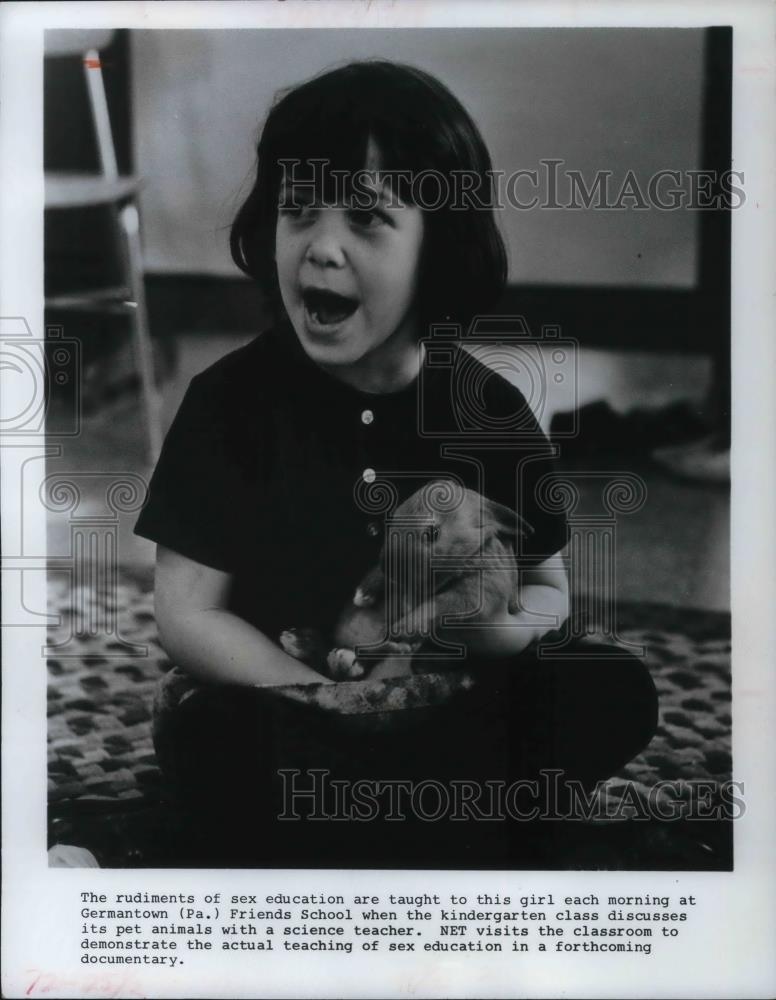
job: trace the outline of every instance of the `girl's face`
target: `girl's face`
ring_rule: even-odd
[[[418,323],[415,309],[418,273],[424,230],[423,212],[415,206],[402,204],[386,189],[376,207],[363,210],[351,205],[315,205],[309,192],[298,190],[281,192],[281,207],[278,214],[275,250],[278,279],[283,304],[302,346],[310,358],[322,366],[364,373],[363,387],[368,388],[380,371],[387,375],[390,388],[390,373],[406,371],[410,356],[417,357]]]

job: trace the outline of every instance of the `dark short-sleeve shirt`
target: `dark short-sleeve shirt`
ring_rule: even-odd
[[[289,324],[270,329],[193,379],[168,434],[150,484],[149,495],[135,528],[137,533],[198,562],[232,575],[230,609],[272,637],[289,625],[331,628],[360,578],[379,557],[385,514],[425,483],[447,476],[519,512],[533,529],[518,553],[524,563],[543,561],[566,543],[565,520],[538,500],[537,485],[553,470],[551,447],[520,391],[455,343],[432,345],[417,380],[398,392],[377,395],[355,390],[309,360]]]

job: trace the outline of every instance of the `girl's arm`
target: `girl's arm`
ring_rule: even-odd
[[[520,574],[521,583],[512,616],[513,621],[512,632],[523,634],[518,641],[520,651],[531,643],[540,639],[549,632],[561,627],[569,616],[569,593],[567,573],[562,556],[559,552],[534,568],[523,570]],[[513,626],[520,623],[519,629]]]
[[[230,575],[194,561],[159,544],[157,549],[155,595],[156,618],[161,642],[170,659],[194,677],[206,682],[252,686],[321,683],[334,682],[289,655],[260,631],[227,609],[227,603],[231,582]]]
[[[556,554],[537,566],[520,572],[520,587],[512,609],[480,627],[472,626],[458,628],[454,626],[442,627],[440,638],[463,643],[471,653],[497,656],[516,655],[551,631],[560,627],[568,617],[569,611],[568,581],[564,563],[560,554]]]

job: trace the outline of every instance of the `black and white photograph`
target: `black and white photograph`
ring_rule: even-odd
[[[52,567],[51,596],[68,636],[51,640],[49,820],[53,844],[72,840],[107,865],[319,866],[729,868],[733,863],[730,735],[729,508],[730,213],[745,195],[731,164],[731,29],[703,29],[319,31],[128,31],[101,38],[70,30],[46,33],[47,316],[57,337],[77,340],[82,368],[80,433],[47,468],[51,555],[82,539],[81,580]],[[119,531],[78,523],[108,513],[113,487]],[[121,510],[127,492],[141,513]]]
[[[33,759],[45,768],[43,875],[77,891],[73,978],[27,969],[30,995],[150,995],[125,967],[152,944],[124,941],[105,886],[141,895],[184,874],[198,891],[151,938],[168,935],[194,976],[193,938],[234,933],[243,949],[268,949],[245,924],[293,918],[270,904],[310,903],[290,933],[300,948],[359,949],[318,939],[389,896],[347,896],[365,885],[425,887],[421,894],[391,897],[442,919],[441,938],[401,947],[453,952],[447,934],[490,935],[477,950],[540,950],[516,924],[539,921],[539,935],[567,934],[551,950],[657,952],[668,921],[692,921],[699,878],[742,879],[759,802],[770,780],[735,743],[772,754],[772,688],[764,688],[769,580],[742,579],[774,540],[756,500],[768,497],[770,370],[766,349],[760,375],[736,318],[749,286],[753,310],[773,281],[759,264],[734,281],[737,219],[771,201],[761,164],[741,159],[736,44],[766,10],[752,2],[740,32],[729,4],[656,18],[520,17],[531,5],[497,5],[505,20],[458,18],[474,4],[246,4],[246,26],[219,20],[214,5],[157,4],[145,22],[133,5],[94,4],[95,14],[43,20],[37,90],[40,158],[36,316],[12,300],[13,249],[3,236],[2,368],[14,405],[4,407],[4,632],[31,648],[46,721]],[[253,891],[291,872],[308,895],[234,895],[219,913],[219,877]],[[18,756],[22,709],[3,736],[4,773]],[[497,895],[438,895],[457,874]],[[216,995],[280,996],[227,971],[234,984]],[[773,44],[761,69],[752,58],[748,83],[773,82]],[[733,378],[746,365],[762,428]],[[558,895],[532,895],[536,873],[552,873]],[[420,995],[458,995],[445,973]],[[183,969],[154,995],[182,995]],[[402,935],[387,912],[383,929],[355,933]],[[517,997],[540,987],[493,984]],[[344,895],[315,895],[332,877]],[[400,971],[381,995],[401,995]]]

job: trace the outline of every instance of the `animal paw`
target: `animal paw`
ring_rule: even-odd
[[[360,678],[364,675],[364,667],[357,661],[354,649],[336,648],[330,651],[327,657],[327,664],[330,676],[335,680],[354,680]]]
[[[387,639],[367,648],[371,658],[384,658],[393,656],[406,657],[411,656],[422,646],[422,641],[408,636],[404,636],[399,639]]]
[[[326,650],[321,635],[313,628],[288,628],[281,632],[279,638],[279,644],[287,654],[311,666],[317,665],[324,658]]]

